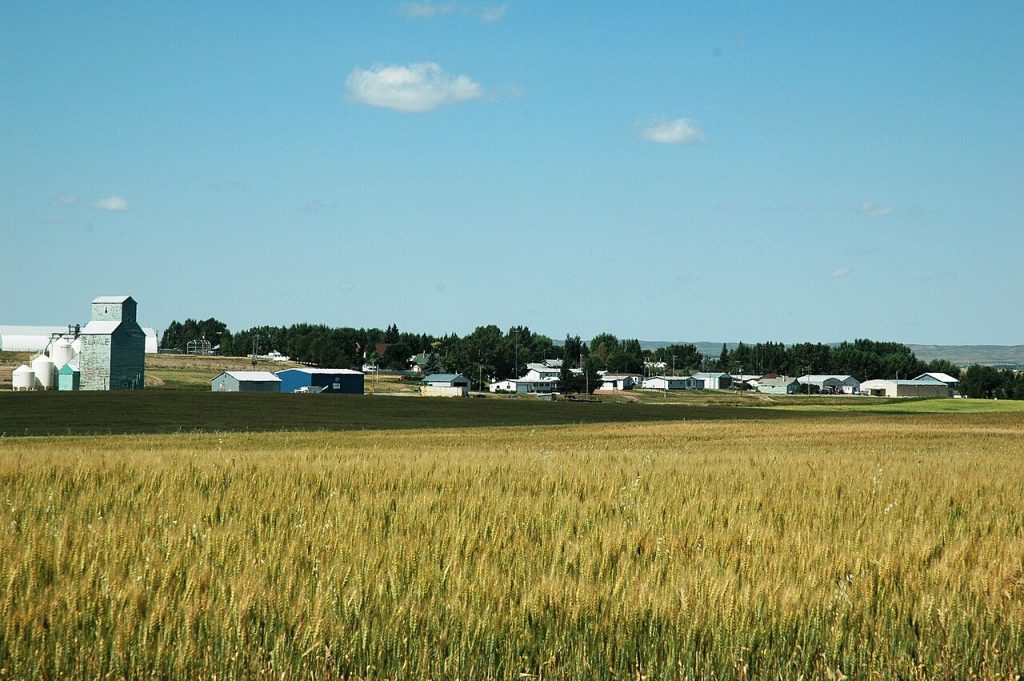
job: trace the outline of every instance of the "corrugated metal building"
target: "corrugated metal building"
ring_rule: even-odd
[[[302,392],[316,392],[364,395],[364,376],[362,372],[346,369],[304,368],[292,368],[274,372],[281,381],[280,390],[285,393]]]
[[[919,381],[937,383],[944,383],[948,388],[948,396],[952,397],[957,392],[959,384],[959,379],[942,372],[928,372],[918,376],[912,380]]]
[[[949,388],[945,383],[921,380],[907,380],[875,379],[861,382],[861,391],[873,396],[896,397],[949,397]]]
[[[655,376],[643,380],[642,386],[644,389],[667,390],[694,390],[703,389],[704,383],[699,379],[694,376]]]
[[[79,362],[82,390],[125,390],[142,389],[144,385],[145,359],[145,335],[136,320],[137,304],[131,296],[101,296],[92,301],[92,320],[82,329],[81,336],[82,344]]]
[[[280,393],[282,380],[270,372],[262,371],[226,371],[211,380],[211,390],[218,392],[263,392]]]
[[[727,389],[731,386],[732,378],[730,374],[723,372],[696,372],[692,374],[694,378],[702,382],[704,389]]]
[[[70,337],[68,326],[26,326],[0,325],[0,351],[11,352],[43,352],[49,345],[54,335]],[[158,339],[155,329],[147,327],[142,328],[145,338],[145,354],[156,354],[158,350]]]
[[[0,351],[11,352],[41,352],[47,348],[53,335],[67,334],[68,326],[13,326],[5,325],[0,327]]]

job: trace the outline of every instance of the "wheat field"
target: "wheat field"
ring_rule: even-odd
[[[1018,414],[922,415],[758,420],[335,433],[201,434],[0,439],[0,678],[447,679],[1019,678],[1024,671],[1024,422]]]

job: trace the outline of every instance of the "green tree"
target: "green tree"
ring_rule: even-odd
[[[700,368],[704,358],[694,344],[673,344],[656,350],[655,355],[659,361],[664,361],[669,372],[674,371],[678,374],[687,374],[691,371]]]
[[[971,366],[964,372],[959,385],[960,392],[968,397],[989,399],[1005,397],[1004,378],[999,371],[993,367],[975,364]]]

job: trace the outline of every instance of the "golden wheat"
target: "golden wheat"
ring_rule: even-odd
[[[0,439],[0,677],[340,678],[842,678],[1010,678],[1024,671],[1024,425],[1016,414],[970,417],[922,416],[388,432],[253,434]]]

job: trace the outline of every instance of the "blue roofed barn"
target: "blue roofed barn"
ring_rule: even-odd
[[[281,392],[289,393],[298,392],[319,392],[363,395],[364,391],[364,376],[362,372],[346,369],[292,368],[276,372],[276,376],[281,379]]]

